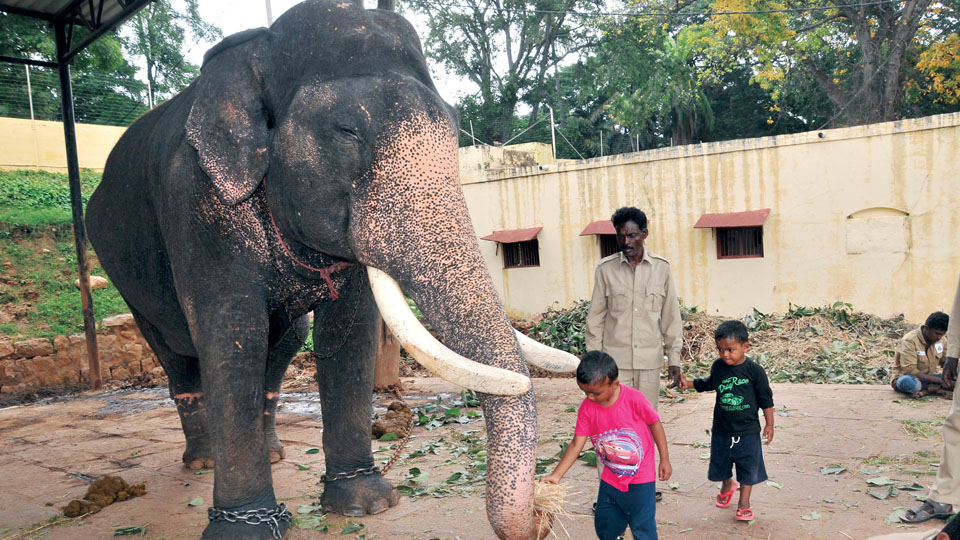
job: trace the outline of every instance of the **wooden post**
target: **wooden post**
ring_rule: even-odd
[[[374,386],[376,390],[383,390],[394,386],[399,383],[399,378],[400,344],[392,334],[387,326],[381,318],[378,333],[377,350],[374,379]]]

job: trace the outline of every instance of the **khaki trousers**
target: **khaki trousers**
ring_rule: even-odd
[[[641,369],[634,370],[620,369],[618,380],[622,383],[641,391],[648,400],[655,411],[658,410],[658,402],[660,386],[660,369],[639,370]],[[602,476],[603,466],[598,456],[597,463],[598,477]]]
[[[960,506],[960,400],[960,387],[954,390],[953,401],[948,415],[944,423],[942,432],[943,442],[940,463],[936,479],[928,497],[939,503],[950,504],[955,507]]]

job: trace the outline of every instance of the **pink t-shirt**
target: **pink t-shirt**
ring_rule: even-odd
[[[648,483],[656,481],[656,471],[653,440],[649,425],[659,421],[659,416],[641,392],[621,383],[619,399],[612,405],[605,408],[584,398],[579,408],[574,435],[589,437],[597,455],[604,465],[601,479],[621,491],[626,492],[630,484]]]

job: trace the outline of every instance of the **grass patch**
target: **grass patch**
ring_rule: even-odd
[[[905,432],[909,435],[916,437],[924,437],[924,438],[936,436],[940,432],[940,428],[943,424],[939,421],[911,420],[901,420],[901,423]]]
[[[76,250],[73,235],[69,189],[67,175],[37,171],[0,171],[0,334],[19,339],[75,334],[82,331],[83,325],[79,290],[74,284],[78,277]],[[107,289],[92,291],[94,312],[98,319],[130,311],[112,283]],[[81,171],[81,188],[84,204],[99,182],[100,174]],[[87,251],[90,274],[105,276],[93,252]]]

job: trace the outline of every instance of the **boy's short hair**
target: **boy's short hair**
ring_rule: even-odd
[[[615,211],[611,219],[615,229],[618,229],[629,221],[635,222],[641,230],[645,230],[647,227],[647,218],[644,212],[634,207],[622,207]]]
[[[928,328],[935,330],[941,330],[945,332],[948,330],[949,322],[949,316],[945,313],[938,311],[930,314],[926,319],[925,324]]]
[[[606,353],[598,350],[594,350],[586,353],[580,362],[576,372],[576,377],[578,382],[584,384],[590,384],[602,381],[606,379],[612,382],[618,379],[619,372],[616,363],[612,357]]]
[[[729,320],[720,324],[715,331],[715,340],[725,339],[729,338],[733,339],[739,343],[746,343],[749,338],[748,328],[740,321],[736,320]]]

